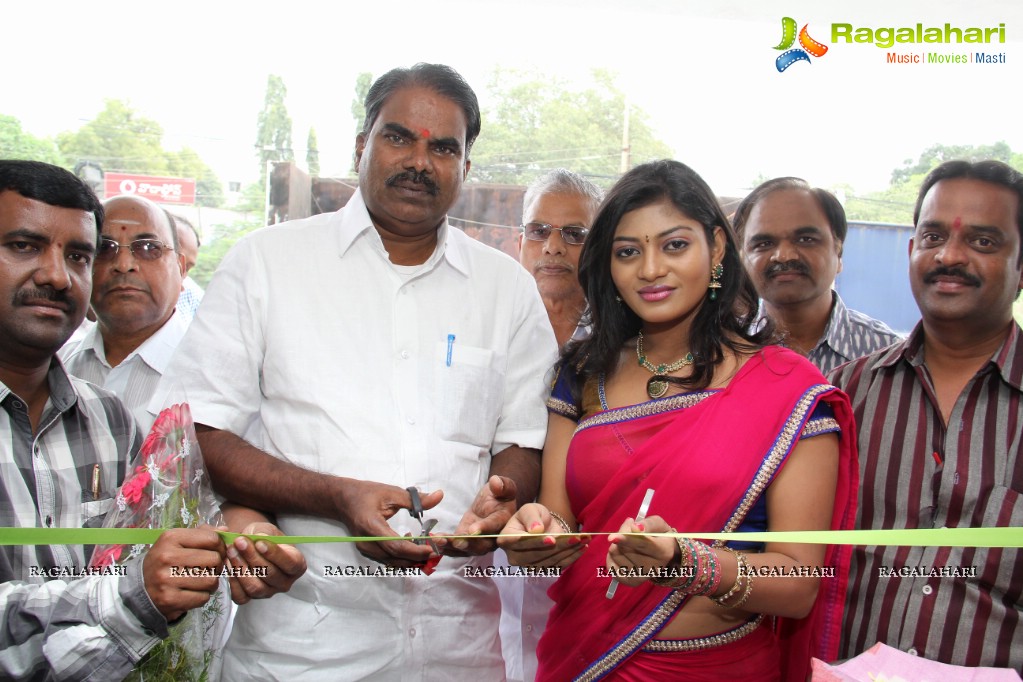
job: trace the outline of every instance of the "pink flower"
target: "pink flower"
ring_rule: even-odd
[[[162,459],[175,452],[179,443],[185,436],[185,426],[191,424],[192,420],[187,403],[173,405],[161,411],[154,423],[141,448],[141,453],[145,456],[160,455]]]
[[[120,545],[113,545],[104,549],[96,551],[93,556],[91,562],[91,566],[99,568],[114,565],[120,558],[124,547]]]
[[[151,481],[151,477],[146,467],[136,467],[134,476],[124,483],[121,488],[121,494],[126,501],[133,506],[138,504],[141,501],[147,487]]]

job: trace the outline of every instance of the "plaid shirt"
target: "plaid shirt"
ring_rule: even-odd
[[[858,426],[861,484],[857,529],[1023,526],[1023,333],[1014,322],[1004,344],[961,390],[947,425],[937,405],[933,384],[923,356],[923,329],[919,324],[907,341],[848,364],[828,377],[849,394]],[[1023,671],[1023,549],[963,548],[854,546],[841,657],[855,656],[879,641],[913,654],[947,663],[970,666],[1007,666]]]
[[[126,577],[88,577],[70,581],[52,580],[33,574],[33,567],[78,570],[85,565],[91,546],[0,546],[0,602],[0,677],[31,679],[121,679],[161,635],[166,637],[166,623],[145,593],[139,561],[129,565]],[[99,527],[142,441],[133,419],[116,397],[68,374],[55,358],[47,376],[50,394],[36,433],[32,431],[26,403],[0,382],[0,501],[0,527]]]
[[[858,311],[847,308],[837,291],[832,291],[833,303],[823,335],[814,348],[807,354],[807,358],[825,374],[845,363],[885,348],[904,339],[883,322],[870,317]],[[764,318],[767,314],[763,301],[761,301],[759,317]],[[783,339],[781,345],[786,345]]]

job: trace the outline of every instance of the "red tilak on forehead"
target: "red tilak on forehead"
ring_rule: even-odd
[[[430,138],[430,131],[425,128],[421,128],[423,129],[419,129],[419,133],[423,138],[428,139]]]
[[[952,230],[960,230],[962,227],[962,218],[957,216],[952,223]]]

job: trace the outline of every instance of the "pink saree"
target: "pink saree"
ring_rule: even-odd
[[[632,406],[599,412],[581,421],[568,451],[567,488],[577,518],[586,532],[614,532],[626,518],[635,516],[647,488],[656,490],[648,515],[659,515],[681,532],[735,532],[783,465],[799,438],[823,427],[808,420],[820,400],[830,405],[840,433],[840,465],[831,529],[853,528],[858,475],[853,420],[846,395],[825,382],[819,371],[802,357],[779,347],[767,347],[748,361],[725,389],[677,395]],[[683,594],[647,583],[635,588],[620,587],[612,601],[604,597],[610,578],[598,578],[598,568],[603,568],[608,547],[606,536],[595,536],[583,556],[566,569],[548,593],[556,603],[538,648],[539,668],[537,681],[598,680],[628,667],[630,659],[685,605]],[[850,546],[830,546],[823,565],[835,567],[836,577],[823,579],[813,611],[802,620],[774,619],[774,634],[781,652],[782,680],[806,680],[811,655],[830,661],[837,653]],[[593,472],[612,472],[607,480],[600,480]]]

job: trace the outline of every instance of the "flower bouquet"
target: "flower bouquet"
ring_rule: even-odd
[[[165,409],[159,414],[115,500],[116,507],[107,515],[104,526],[110,528],[191,528],[201,524],[222,525],[220,511],[207,478],[187,403],[179,403]],[[192,610],[170,627],[170,636],[152,649],[126,679],[142,682],[171,681],[204,681],[209,679],[210,667],[218,648],[219,638],[227,617],[226,586],[222,584],[220,590],[201,608]],[[90,566],[102,567],[125,562],[144,553],[149,545],[111,545],[96,547]]]

